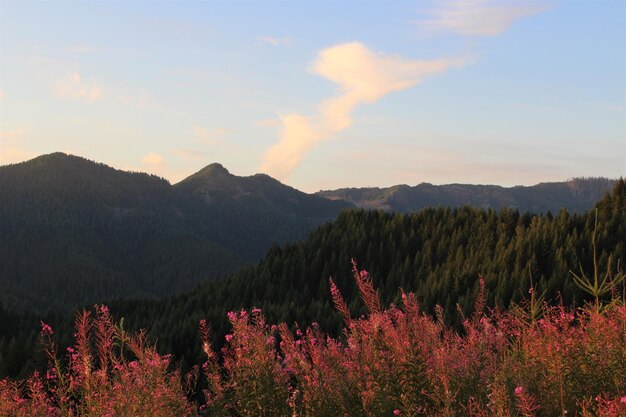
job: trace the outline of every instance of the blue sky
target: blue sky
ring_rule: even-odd
[[[310,192],[337,187],[451,182],[514,185],[563,180],[576,176],[623,176],[626,172],[626,3],[622,1],[536,1],[514,0],[215,2],[17,2],[0,0],[0,164],[20,162],[44,153],[62,151],[82,156],[122,169],[151,172],[176,182],[212,162],[220,162],[238,176],[265,172],[294,187]]]

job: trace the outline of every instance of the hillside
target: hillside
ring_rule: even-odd
[[[125,329],[147,328],[151,339],[158,342],[159,351],[171,353],[186,366],[199,362],[201,355],[197,324],[200,319],[206,318],[217,341],[222,339],[229,330],[227,311],[256,307],[262,308],[270,322],[300,322],[303,326],[317,321],[322,328],[336,335],[341,327],[341,316],[334,311],[329,295],[328,277],[332,276],[357,318],[364,310],[352,278],[350,258],[369,271],[385,305],[399,301],[399,287],[416,293],[422,309],[433,314],[436,304],[442,305],[447,319],[455,318],[458,326],[457,303],[468,313],[478,292],[478,273],[484,274],[487,305],[503,307],[525,298],[532,281],[539,294],[545,291],[547,299],[571,306],[583,304],[584,294],[573,284],[569,270],[580,266],[589,273],[593,267],[592,237],[595,219],[595,211],[572,215],[563,210],[556,215],[532,215],[506,209],[499,212],[467,207],[455,210],[440,208],[405,214],[358,210],[344,211],[335,222],[321,226],[306,239],[297,243],[273,247],[257,266],[247,268],[224,279],[203,283],[190,292],[161,300],[136,299],[106,302],[117,317],[124,317]],[[0,321],[21,322],[19,326],[0,326],[0,374],[23,374],[43,359],[36,352],[39,315],[16,315],[0,307]],[[605,270],[609,255],[623,264],[626,257],[626,181],[618,180],[614,190],[598,203],[598,229],[596,239],[600,272]],[[71,316],[47,315],[43,319],[57,330],[62,344],[69,343],[73,320]]]
[[[55,153],[17,164],[0,167],[0,289],[0,301],[13,308],[43,311],[54,309],[70,310],[77,305],[107,298],[128,297],[152,297],[176,294],[189,289],[202,280],[220,277],[260,258],[274,242],[286,242],[302,237],[322,222],[333,220],[347,203],[331,201],[297,191],[265,176],[237,177],[213,164],[173,187],[164,179],[142,173],[125,172],[75,156]]]
[[[347,188],[321,191],[316,194],[329,199],[348,201],[361,208],[378,209],[407,213],[430,207],[461,207],[467,205],[486,209],[490,208],[499,209],[505,207],[523,212],[544,213],[548,212],[557,213],[561,208],[580,213],[591,208],[608,191],[612,189],[615,180],[604,178],[576,178],[566,182],[541,183],[531,186],[504,187],[492,185],[451,184],[438,186],[424,183],[415,186],[399,185],[386,188]]]
[[[591,210],[581,214],[570,214],[564,210],[555,215],[532,215],[506,209],[497,212],[466,207],[458,209],[430,209],[410,214],[396,214],[374,211],[355,210],[343,212],[335,222],[320,227],[305,240],[294,244],[273,247],[257,266],[244,269],[222,280],[202,284],[188,294],[166,300],[147,302],[130,300],[110,304],[111,309],[124,317],[129,328],[149,328],[151,337],[158,341],[161,352],[171,352],[184,362],[201,355],[196,323],[206,317],[219,341],[228,330],[227,312],[244,308],[261,307],[270,322],[298,322],[304,326],[316,322],[332,334],[338,334],[342,318],[334,311],[329,295],[328,278],[332,276],[356,317],[365,311],[358,298],[351,270],[351,257],[369,271],[385,305],[401,302],[398,288],[415,291],[422,310],[433,314],[437,303],[442,306],[446,317],[459,326],[457,304],[468,314],[477,296],[479,274],[484,275],[487,306],[505,307],[526,298],[532,281],[538,294],[545,292],[546,300],[571,306],[581,306],[586,297],[572,281],[570,269],[593,272],[592,238],[596,212]],[[612,256],[614,273],[618,259],[622,266],[626,258],[626,181],[618,180],[613,191],[597,204],[598,226],[596,237],[599,271],[606,271],[608,257]]]
[[[292,241],[303,237],[321,223],[334,220],[342,209],[353,207],[351,203],[340,201],[330,201],[319,196],[307,194],[285,185],[267,175],[259,174],[246,177],[235,176],[220,164],[214,163],[176,184],[174,188],[186,195],[192,195],[203,202],[201,209],[203,218],[213,219],[209,233],[212,239],[239,254],[243,254],[248,261],[257,261],[264,255],[272,242],[281,242]]]

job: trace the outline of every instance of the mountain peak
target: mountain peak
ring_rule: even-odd
[[[221,164],[216,162],[208,165],[197,173],[198,174],[211,175],[231,175],[230,172]]]
[[[62,152],[52,152],[54,153],[45,154],[41,155],[30,160],[24,162],[28,163],[30,162],[45,163],[65,163],[77,161],[88,161],[87,159],[77,156],[69,154]]]
[[[224,180],[222,179],[234,177],[224,166],[219,163],[212,163],[203,168],[197,172],[182,180],[179,184],[185,184],[194,183],[198,181],[205,182],[208,180],[215,179]]]

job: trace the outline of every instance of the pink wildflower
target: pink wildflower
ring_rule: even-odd
[[[393,414],[397,416],[401,415],[401,411],[399,409],[395,409],[393,412]]]
[[[524,392],[524,388],[521,386],[517,386],[515,389],[515,393],[516,395],[520,395]]]
[[[42,328],[41,333],[43,334],[41,335],[46,335],[50,336],[54,333],[51,327],[42,321],[40,321]]]

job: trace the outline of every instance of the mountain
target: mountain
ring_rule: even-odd
[[[433,315],[438,304],[442,306],[446,320],[458,319],[457,305],[467,314],[475,304],[480,273],[484,276],[487,306],[505,308],[526,298],[531,284],[539,295],[545,292],[545,301],[578,307],[589,297],[572,282],[571,270],[593,274],[594,261],[592,240],[596,239],[598,272],[604,274],[612,256],[612,272],[626,261],[626,182],[618,179],[613,190],[597,203],[597,229],[594,234],[596,210],[570,214],[565,209],[554,215],[535,215],[508,209],[497,211],[465,207],[456,209],[435,208],[409,214],[367,210],[348,210],[341,213],[336,221],[321,226],[302,241],[275,247],[255,266],[243,269],[223,279],[203,283],[190,292],[177,297],[155,301],[127,300],[108,305],[132,329],[147,328],[152,339],[157,341],[162,352],[173,352],[178,359],[196,364],[201,355],[197,324],[203,318],[210,323],[214,340],[221,340],[230,329],[226,312],[260,307],[270,323],[299,323],[304,326],[317,322],[321,328],[338,335],[342,318],[333,308],[328,279],[333,278],[356,318],[365,312],[352,276],[350,260],[355,259],[361,268],[368,270],[385,305],[400,302],[399,288],[416,293],[422,310]]]
[[[237,253],[244,254],[247,260],[256,261],[264,255],[272,242],[281,242],[292,241],[303,237],[321,223],[334,220],[342,209],[354,207],[351,203],[339,200],[333,201],[314,195],[307,194],[285,185],[264,174],[241,177],[233,175],[220,164],[212,164],[173,186],[186,195],[192,195],[204,203],[202,209],[203,215],[216,220],[212,225],[211,235],[214,240]]]
[[[55,152],[23,163],[0,166],[0,301],[13,308],[43,311],[50,309],[71,309],[78,305],[106,298],[125,297],[151,297],[175,294],[191,288],[201,280],[220,277],[260,258],[274,242],[282,243],[302,237],[323,222],[333,220],[342,208],[349,207],[351,203],[331,201],[300,192],[266,176],[236,177],[215,163],[174,186],[153,175],[125,172],[75,156]]]
[[[148,334],[162,352],[172,353],[184,367],[200,362],[202,354],[198,331],[198,321],[205,318],[211,327],[212,338],[218,344],[230,330],[226,312],[260,307],[270,323],[297,322],[304,326],[317,322],[323,329],[338,337],[342,319],[332,306],[328,278],[332,276],[356,318],[365,311],[352,278],[350,261],[353,257],[361,267],[368,270],[384,304],[400,302],[399,287],[416,293],[422,311],[433,315],[437,304],[441,305],[444,319],[450,324],[460,325],[457,305],[467,314],[475,303],[479,286],[479,273],[484,276],[486,305],[503,308],[526,298],[531,284],[539,295],[545,292],[546,301],[579,307],[589,297],[575,285],[569,271],[581,269],[592,276],[594,261],[592,239],[596,240],[598,272],[604,276],[611,255],[613,274],[626,259],[626,181],[618,180],[613,191],[597,203],[597,229],[594,233],[596,210],[571,214],[564,210],[554,215],[535,215],[508,209],[497,211],[465,207],[456,209],[435,208],[409,214],[359,209],[343,211],[336,221],[322,225],[300,242],[273,247],[257,265],[240,270],[223,279],[203,282],[190,292],[158,300],[121,300],[106,303],[117,318],[124,317],[124,325],[127,330],[148,329]],[[42,357],[36,355],[38,316],[16,315],[0,307],[0,374],[16,375],[33,369],[26,361]],[[56,316],[43,317],[59,334],[61,347],[72,335],[72,319],[69,315],[64,318]],[[4,316],[8,324],[2,326]]]
[[[607,192],[613,188],[615,180],[604,178],[576,178],[566,182],[541,183],[533,186],[518,186],[509,188],[492,185],[473,185],[461,184],[435,185],[424,183],[412,187],[407,185],[398,185],[386,188],[348,188],[321,191],[316,194],[332,200],[343,200],[348,201],[361,208],[378,209],[409,213],[429,207],[461,207],[467,205],[479,208],[498,208],[506,207],[524,212],[543,213],[551,212],[556,214],[562,207],[571,212],[583,212],[591,208]]]

